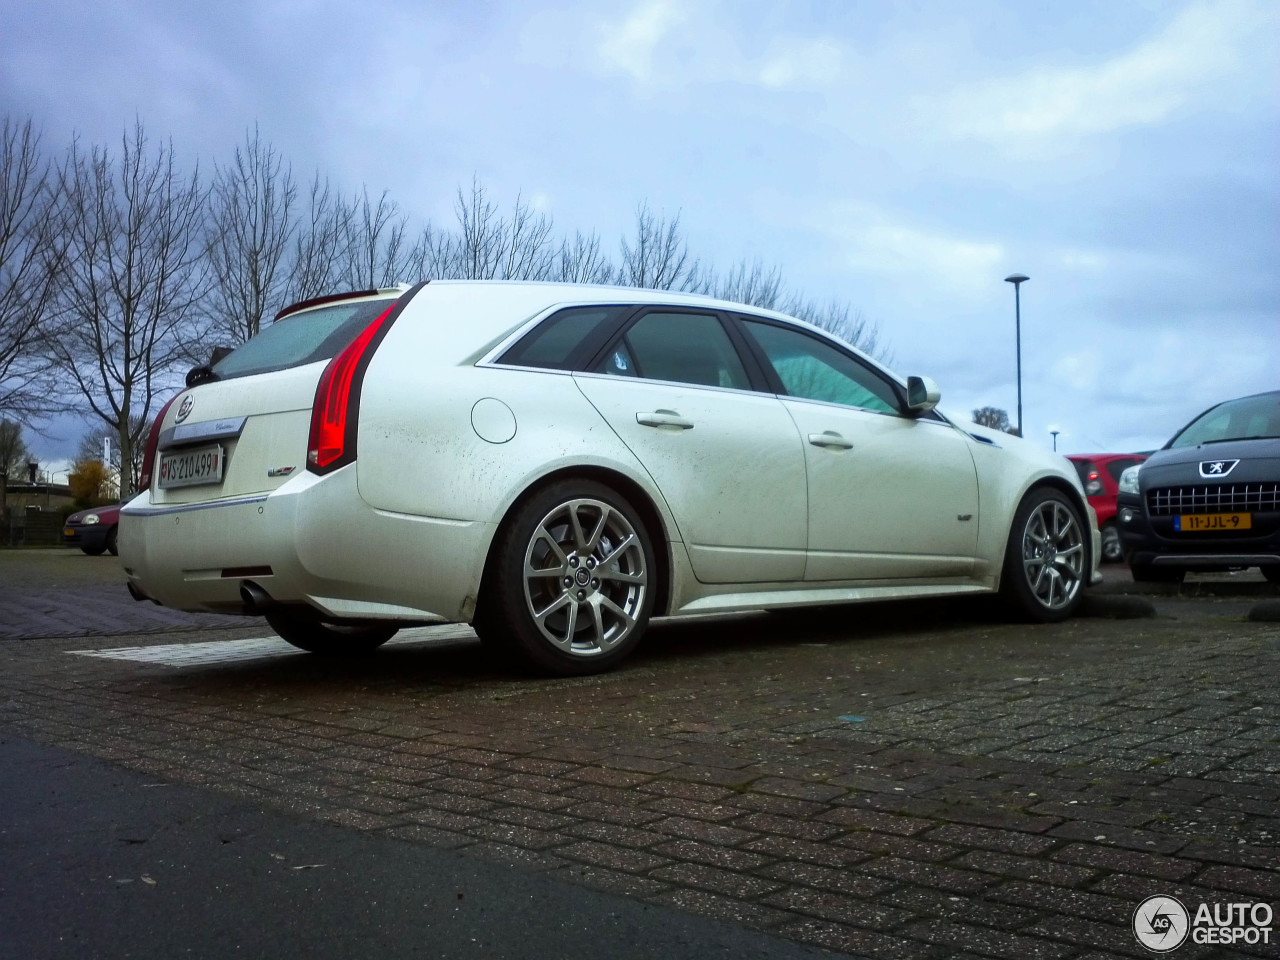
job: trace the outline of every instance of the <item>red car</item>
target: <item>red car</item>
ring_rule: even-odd
[[[117,555],[117,532],[121,503],[108,505],[81,511],[67,517],[62,530],[62,544],[69,546],[77,546],[87,555],[99,555],[106,551],[113,555]]]
[[[1075,454],[1067,457],[1075,466],[1091,506],[1095,510],[1102,538],[1102,561],[1107,562],[1119,562],[1122,558],[1122,550],[1115,519],[1117,508],[1118,480],[1125,469],[1146,460],[1146,454]]]

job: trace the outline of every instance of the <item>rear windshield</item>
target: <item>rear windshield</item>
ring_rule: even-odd
[[[287,369],[333,358],[366,327],[393,303],[395,299],[378,299],[332,305],[289,315],[265,328],[256,336],[237,348],[212,367],[217,379],[228,379]]]
[[[1171,440],[1168,446],[1174,448],[1190,447],[1202,444],[1224,442],[1232,440],[1280,437],[1280,392],[1272,392],[1226,402],[1210,409],[1193,421]]]

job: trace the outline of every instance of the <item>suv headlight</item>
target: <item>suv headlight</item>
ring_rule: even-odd
[[[1122,473],[1118,482],[1118,489],[1120,493],[1136,495],[1139,493],[1139,474],[1142,467],[1141,464],[1128,467]]]

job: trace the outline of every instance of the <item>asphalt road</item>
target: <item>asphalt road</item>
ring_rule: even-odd
[[[832,954],[722,923],[562,883],[447,851],[275,813],[213,793],[159,780],[65,751],[2,735],[0,752],[0,958],[163,958],[298,957],[340,960],[395,957],[506,958],[612,957],[617,958],[815,958]]]

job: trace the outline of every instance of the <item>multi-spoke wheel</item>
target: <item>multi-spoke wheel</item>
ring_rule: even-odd
[[[1048,488],[1038,488],[1027,494],[1015,515],[1007,551],[1002,585],[1007,597],[1025,614],[1034,620],[1051,621],[1064,619],[1072,613],[1082,598],[1081,592],[1089,573],[1089,546],[1079,510],[1064,494]]]
[[[1107,563],[1119,563],[1123,558],[1123,550],[1117,527],[1114,521],[1110,521],[1102,527],[1101,532],[1102,562]]]
[[[652,603],[653,556],[646,529],[629,503],[607,487],[591,481],[565,481],[544,489],[519,507],[500,532],[475,627],[486,642],[511,651],[535,667],[560,674],[586,674],[610,668],[636,645],[647,623]]]

